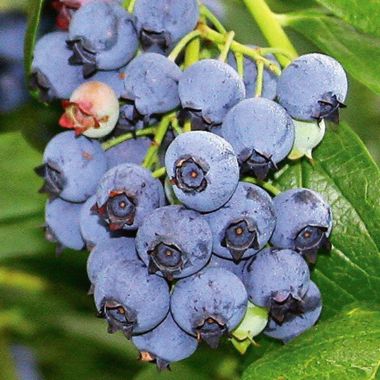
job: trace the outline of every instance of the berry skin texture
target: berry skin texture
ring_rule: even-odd
[[[90,282],[94,285],[97,281],[98,278],[101,273],[107,266],[112,265],[117,262],[122,262],[124,261],[138,263],[140,262],[136,254],[135,239],[126,237],[120,237],[116,238],[103,239],[92,249],[87,261],[87,272]]]
[[[138,47],[138,41],[136,32],[131,15],[118,4],[115,2],[93,1],[82,6],[73,16],[69,28],[68,46],[73,50],[73,54],[70,58],[70,64],[82,65],[83,75],[86,79],[94,74],[97,70],[112,70],[117,69],[127,64],[134,56]]]
[[[199,12],[198,4],[196,0],[137,0],[135,4],[134,13],[136,20],[136,25],[141,43],[144,49],[150,51],[164,54],[178,41],[184,36],[195,28],[198,20]]]
[[[270,241],[273,246],[280,248],[289,248],[301,253],[309,263],[315,263],[318,251],[321,247],[330,251],[331,247],[328,238],[331,233],[333,224],[331,208],[324,200],[320,194],[308,189],[300,188],[286,191],[280,194],[273,199],[277,220],[276,227]]]
[[[178,66],[167,58],[157,53],[145,53],[132,60],[124,70],[125,77],[124,81],[125,91],[122,97],[130,101],[134,102],[135,109],[142,119],[148,119],[151,114],[161,114],[169,111],[175,108],[179,105],[178,85],[182,72]]]
[[[271,198],[264,190],[255,185],[243,182],[239,182],[235,192],[230,200],[221,208],[205,216],[211,228],[213,236],[213,253],[223,258],[233,260],[236,262],[251,257],[264,247],[269,240],[273,232],[276,222],[275,213]]]
[[[142,225],[143,219],[155,209],[165,204],[165,197],[163,187],[160,181],[152,177],[151,172],[137,165],[129,163],[125,163],[112,168],[108,170],[99,183],[96,193],[96,203],[94,208],[98,213],[108,224],[111,231],[123,230],[135,230]]]
[[[347,93],[348,85],[346,73],[340,63],[328,56],[321,54],[314,53],[301,56],[295,60],[284,70],[279,78],[277,88],[277,98],[280,104],[285,108],[292,118],[307,121],[320,120],[324,118],[339,123],[339,108],[343,106]]]
[[[111,87],[101,82],[94,81],[90,81],[80,85],[72,94],[69,101],[63,103],[65,111],[59,121],[60,125],[65,128],[74,129],[76,135],[83,135],[90,138],[100,138],[107,135],[115,128],[119,114],[119,105],[117,96]]]
[[[163,276],[169,280],[181,278],[189,276],[199,271],[206,265],[210,258],[212,251],[212,236],[210,228],[205,219],[195,211],[189,210],[182,206],[174,205],[156,209],[147,216],[141,226],[138,230],[136,238],[136,243],[138,254],[147,266],[150,273],[156,273]]]
[[[235,263],[234,261],[223,258],[220,257],[214,254],[212,254],[209,263],[207,264],[207,268],[221,268],[229,271],[236,275],[242,282],[243,280],[243,274],[244,268],[248,261],[249,260],[243,260],[238,263]]]
[[[94,247],[100,242],[104,240],[108,241],[111,237],[110,232],[107,225],[92,209],[92,208],[96,201],[96,197],[97,196],[93,195],[84,203],[81,209],[80,216],[80,229],[82,237],[86,244],[87,249],[91,250]]]
[[[299,315],[289,315],[282,324],[278,324],[271,318],[264,332],[264,334],[273,338],[281,340],[285,343],[287,343],[313,326],[319,318],[322,308],[321,294],[315,283],[311,281],[307,292],[302,301],[303,312]]]
[[[237,159],[233,150],[230,144],[222,138],[209,132],[201,131],[194,131],[181,134],[175,138],[168,148],[165,157],[165,164],[168,176],[171,180],[173,184],[174,193],[180,201],[188,207],[201,212],[208,212],[216,210],[225,204],[231,197],[237,186],[239,178],[239,169]]]
[[[226,140],[230,142],[237,156],[243,172],[247,171],[260,179],[265,179],[271,169],[277,169],[277,163],[285,159],[291,150],[293,145],[295,136],[293,123],[291,119],[284,109],[276,103],[268,99],[262,98],[250,98],[242,101],[229,111],[223,122],[222,129],[222,135]]]
[[[220,125],[228,111],[246,96],[244,84],[235,70],[229,65],[215,59],[207,59],[197,62],[185,70],[179,82],[179,95],[181,102],[183,108],[189,112],[196,119],[200,117],[208,128],[215,126]]]
[[[191,277],[179,281],[174,288],[171,300],[171,309],[173,317],[179,326],[185,331],[201,340],[205,340],[212,348],[216,348],[222,335],[226,334],[234,329],[244,317],[247,306],[247,293],[243,284],[235,274],[221,268],[205,269]]]
[[[81,204],[71,203],[58,198],[47,202],[45,209],[45,236],[47,240],[57,243],[57,254],[60,254],[64,248],[68,248],[76,250],[80,250],[85,246],[80,231],[79,221],[81,206]]]
[[[45,192],[52,196],[58,196],[66,201],[75,202],[84,202],[95,193],[98,181],[106,171],[106,158],[100,144],[96,141],[88,139],[82,136],[76,137],[74,132],[68,131],[57,134],[48,144],[45,149],[43,156],[43,164],[35,169],[38,175],[42,176],[45,182],[40,191]]]
[[[246,91],[246,98],[250,98],[255,97],[256,86],[257,72],[257,66],[256,62],[248,57],[244,57],[244,72],[243,79]],[[275,99],[276,95],[276,91],[278,76],[269,70],[268,69],[264,69],[262,96],[271,100]],[[237,70],[237,65],[235,57],[233,53],[229,53],[227,60],[228,64]],[[280,68],[280,66],[275,57],[271,53],[265,57],[274,63],[273,64]],[[252,48],[257,48],[257,46],[252,45],[248,46]]]
[[[300,254],[289,249],[281,250],[266,248],[255,255],[252,260],[244,269],[244,282],[251,302],[258,306],[270,308],[270,316],[279,323],[282,323],[289,312],[296,313],[300,311],[303,298],[309,286],[310,280],[310,274],[308,266]]]
[[[197,340],[180,329],[169,312],[165,320],[153,330],[141,335],[132,337],[132,341],[140,352],[140,360],[156,363],[158,369],[161,370],[170,368],[170,363],[179,361],[187,358],[194,353],[198,345]]]
[[[139,138],[137,139],[127,140],[111,148],[106,151],[107,164],[108,170],[118,165],[125,163],[132,163],[138,165],[140,165],[143,161],[147,151],[151,144],[151,140],[147,138]]]
[[[152,329],[165,319],[169,311],[170,297],[168,285],[164,279],[158,276],[148,274],[146,268],[141,264],[128,261],[116,262],[108,266],[99,274],[95,285],[94,294],[95,303],[100,316],[104,317],[107,321],[109,325],[108,332],[113,333],[119,330],[123,332],[126,337],[130,339],[133,334],[140,334],[148,331]]]

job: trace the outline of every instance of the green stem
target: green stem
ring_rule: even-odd
[[[229,50],[230,50],[235,34],[235,32],[233,31],[231,31],[226,34],[226,40],[220,55],[219,58],[219,59],[221,62],[225,62],[227,58]]]
[[[180,128],[179,123],[177,118],[176,118],[172,121],[171,126],[172,128],[178,135],[183,133],[182,129]]]
[[[272,184],[270,182],[262,181],[252,177],[245,177],[241,179],[241,181],[246,182],[247,182],[258,185],[274,195],[275,196],[281,193],[281,190],[280,190]]]
[[[143,128],[145,129],[138,130],[134,133],[130,132],[109,140],[103,143],[102,146],[103,150],[107,150],[125,141],[133,139],[139,137],[154,135],[157,128],[158,127],[152,126],[154,127]]]
[[[133,13],[135,4],[136,2],[136,0],[131,0],[129,4],[128,9],[127,9],[129,13]]]
[[[194,30],[183,37],[178,43],[172,51],[168,57],[168,58],[174,62],[178,56],[185,47],[191,40],[200,35],[200,33],[198,30]]]
[[[296,50],[284,31],[277,19],[275,14],[273,13],[264,0],[243,0],[247,8],[256,21],[257,24],[270,46],[283,49],[288,52],[289,57],[292,59],[296,58],[298,55]],[[289,59],[280,54],[276,54],[276,56],[281,65],[285,67],[290,63]]]
[[[244,76],[244,58],[243,54],[237,52],[234,54],[235,56],[237,68],[237,71],[240,77],[243,78]]]
[[[256,97],[260,97],[262,95],[263,85],[263,79],[264,69],[264,65],[262,61],[258,61],[256,62],[257,68],[257,73],[256,86],[255,95]]]
[[[159,178],[166,175],[166,168],[164,167],[162,167],[158,169],[153,172],[152,171],[152,176],[155,178]]]
[[[277,75],[281,74],[281,69],[271,61],[262,56],[258,53],[257,49],[252,48],[232,40],[231,46],[231,50],[235,53],[237,52],[250,57],[254,60],[262,60],[266,68],[271,71]],[[199,24],[197,28],[200,33],[202,37],[212,41],[217,44],[224,44],[226,39],[225,35],[222,34],[215,31],[204,24]]]
[[[6,339],[5,339],[3,335],[0,335],[0,372],[2,376],[3,379],[12,380],[18,380],[18,376],[17,376],[13,360],[11,355],[9,351],[9,346]]]
[[[184,67],[187,68],[199,60],[200,48],[200,38],[194,38],[194,39],[190,41],[186,48],[185,53]]]
[[[205,17],[208,21],[210,21],[217,31],[223,34],[227,33],[226,32],[226,30],[224,27],[218,19],[211,10],[209,10],[204,4],[200,5],[200,14]]]
[[[149,147],[144,159],[142,166],[148,169],[150,169],[153,164],[158,150],[172,121],[175,116],[175,111],[162,119],[159,125],[156,129],[156,134],[155,132],[154,138],[150,147]]]

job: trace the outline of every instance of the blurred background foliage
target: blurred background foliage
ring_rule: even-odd
[[[54,256],[54,246],[44,240],[42,231],[44,198],[36,193],[41,183],[31,170],[41,162],[41,152],[46,143],[58,129],[56,123],[60,113],[59,103],[48,107],[30,99],[27,103],[10,113],[0,114],[0,337],[0,379],[17,380],[16,367],[19,374],[20,350],[14,349],[22,345],[31,350],[38,369],[33,378],[30,371],[28,379],[70,380],[77,379],[87,380],[116,379],[148,380],[158,378],[156,368],[137,362],[137,353],[128,342],[118,334],[108,336],[104,322],[95,318],[95,310],[91,297],[85,295],[89,285],[86,274],[86,253],[65,251],[59,259]],[[173,365],[173,371],[161,374],[160,379],[238,380],[244,368],[250,363],[280,344],[259,337],[259,347],[251,347],[247,355],[242,358],[228,343],[216,352],[202,346],[193,357],[183,363]],[[376,161],[380,163],[380,97],[350,75],[350,90],[346,108],[342,113],[342,119],[348,122],[363,140]],[[245,43],[266,46],[264,39],[241,1],[237,0],[212,1],[204,1],[221,17],[228,29],[236,30],[237,40]],[[269,0],[268,3],[275,12],[282,13],[319,9],[320,5],[311,0]],[[312,40],[290,28],[287,32],[300,53],[321,50]],[[30,3],[26,0],[0,0],[0,11],[14,9],[26,11]],[[52,14],[50,10],[46,8],[46,15]],[[363,70],[367,69],[363,60]],[[340,36],[333,36],[339,40]]]

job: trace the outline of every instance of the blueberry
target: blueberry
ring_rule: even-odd
[[[201,215],[194,211],[188,210],[184,206],[173,205],[155,209],[150,215],[145,218],[143,223],[137,232],[136,241],[137,250],[140,257],[148,267],[150,273],[157,273],[165,277],[170,280],[189,276],[197,272],[205,266],[210,259],[212,247],[212,236],[210,228],[207,222]]]
[[[152,114],[161,114],[169,111],[175,108],[179,105],[178,82],[182,73],[178,66],[167,58],[157,53],[144,53],[131,61],[127,66],[124,72],[125,76],[124,82],[125,90],[123,97],[133,103],[135,108],[134,113],[136,121],[140,118],[146,122]]]
[[[165,320],[153,330],[141,335],[132,337],[132,341],[138,349],[140,353],[140,360],[151,362],[155,362],[159,370],[169,368],[170,363],[179,361],[189,357],[194,353],[197,347],[197,340],[180,329],[169,312]]]
[[[63,99],[68,99],[81,82],[80,69],[77,67],[69,64],[68,60],[72,52],[65,45],[69,34],[62,32],[53,32],[45,35],[37,41],[34,52],[32,67],[31,87],[39,89],[42,100],[46,101],[50,101],[56,98]]]
[[[120,98],[122,93],[124,92],[124,85],[123,74],[124,67],[122,67],[122,68],[114,70],[102,71],[98,71],[91,77],[91,81],[96,81],[101,82],[107,85],[112,88],[118,98]],[[85,79],[81,79],[81,81],[86,81]]]
[[[23,46],[24,44],[24,36],[26,31],[27,23],[27,19],[25,14],[18,11],[4,11],[0,13],[0,56],[8,60],[18,61],[22,61],[24,56],[23,52],[24,52]]]
[[[250,98],[255,97],[257,74],[257,66],[256,61],[248,57],[244,57],[244,73],[243,80],[245,85],[246,93],[246,98]],[[271,100],[275,99],[276,95],[276,91],[278,76],[268,69],[264,69],[263,79],[263,83],[262,96]],[[227,60],[228,64],[232,66],[236,71],[237,65],[235,57],[233,53],[229,53]],[[265,58],[273,62],[274,65],[280,68],[279,64],[275,57],[271,53]],[[257,46],[252,45],[248,46],[252,48],[257,48]]]
[[[57,198],[46,203],[45,212],[45,235],[46,239],[57,244],[57,253],[60,253],[64,248],[68,248],[76,250],[81,250],[84,246],[84,242],[81,235],[79,220],[80,216],[81,204],[67,202],[61,199]]]
[[[234,262],[234,261],[223,258],[220,257],[214,254],[212,254],[209,263],[207,264],[207,268],[221,268],[229,271],[235,274],[238,278],[242,280],[243,278],[243,274],[244,268],[247,263],[247,260],[242,260],[238,263]]]
[[[288,155],[292,148],[294,140],[294,126],[292,120],[283,108],[273,101],[263,98],[253,98],[242,101],[229,111],[222,125],[222,134],[225,139],[230,142],[238,157],[243,172],[247,171],[253,174],[260,179],[265,179],[271,169],[276,169],[278,163],[284,159]]]
[[[94,74],[98,70],[111,70],[119,68],[128,63],[134,56],[138,47],[138,41],[136,32],[131,15],[118,4],[115,2],[93,1],[82,6],[73,16],[69,28],[69,33],[68,44],[73,51],[73,54],[70,59],[71,64],[83,65],[83,76],[87,78]]]
[[[48,144],[45,149],[43,157],[43,165],[36,168],[36,172],[43,177],[45,181],[41,191],[46,192],[52,196],[58,196],[65,200],[73,202],[84,202],[95,193],[98,181],[106,171],[106,158],[100,144],[96,141],[88,139],[84,137],[76,137],[74,132],[68,131],[56,135]]]
[[[228,111],[241,100],[245,98],[245,90],[243,82],[237,73],[231,66],[216,59],[205,59],[194,64],[185,70],[179,82],[179,95],[182,106],[193,120],[193,124],[204,124],[205,129],[210,129],[220,125]]]
[[[144,218],[151,213],[154,209],[164,205],[165,201],[164,191],[162,185],[159,180],[153,178],[150,171],[134,164],[126,163],[114,167],[107,171],[99,183],[96,194],[96,202],[95,209],[98,213],[108,224],[111,231],[123,230],[136,230],[142,223]]]
[[[267,244],[273,232],[276,222],[275,213],[271,198],[264,190],[255,185],[243,182],[239,182],[235,192],[230,200],[221,208],[213,212],[205,215],[213,233],[213,253],[227,259],[231,259],[236,262],[254,255]]]
[[[119,237],[117,238],[110,238],[101,240],[91,251],[87,261],[87,272],[90,282],[94,285],[102,271],[108,266],[123,261],[139,263],[139,260],[136,253],[135,243],[135,239],[126,237]]]
[[[282,323],[287,315],[291,313],[295,314],[301,312],[302,300],[309,286],[310,280],[310,274],[308,266],[301,256],[296,252],[288,249],[280,250],[266,248],[255,255],[252,260],[244,269],[244,282],[251,302],[258,306],[270,308],[270,316],[279,323]]]
[[[169,177],[173,183],[173,187],[176,197],[188,207],[203,212],[209,212],[217,209],[224,205],[231,197],[236,188],[239,178],[239,171],[237,159],[233,150],[230,144],[222,138],[209,132],[201,131],[195,131],[184,133],[176,137],[167,150],[165,158],[165,164],[167,171]]]
[[[128,339],[134,334],[138,334],[146,332],[157,326],[167,316],[169,309],[170,298],[168,285],[164,279],[155,275],[150,275],[142,264],[129,261],[118,262],[118,261],[106,267],[98,276],[94,291],[94,298],[99,315],[107,320],[109,327],[107,332],[111,333],[121,330]]]
[[[328,239],[331,232],[333,223],[332,218],[332,212],[330,207],[324,200],[320,194],[314,191],[307,189],[300,188],[286,191],[275,197],[273,201],[277,218],[277,224],[271,239],[271,244],[280,248],[289,248],[301,253],[310,263],[315,263],[318,250],[322,248],[329,250],[332,249]]]
[[[243,318],[245,314],[247,306],[247,293],[243,284],[235,274],[221,268],[210,268],[201,271],[193,276],[179,281],[174,288],[171,301],[171,309],[174,319],[183,330],[201,340],[205,340],[213,349],[217,347],[221,336],[227,334],[235,328]]]
[[[0,112],[10,112],[20,106],[28,100],[28,94],[25,86],[24,79],[24,70],[22,62],[12,61],[7,60],[0,57]]]
[[[302,314],[291,314],[284,320],[282,324],[278,324],[274,319],[270,319],[268,324],[264,332],[264,334],[273,338],[281,340],[285,343],[290,341],[310,328],[316,323],[320,315],[322,308],[321,294],[315,283],[311,281],[308,290],[302,300]]]
[[[335,122],[339,122],[339,108],[344,106],[343,102],[345,101],[348,87],[347,78],[344,70],[340,63],[331,57],[321,54],[314,53],[304,55],[293,61],[282,73],[278,80],[277,93],[277,97],[279,102],[293,118],[303,120],[320,120],[324,118],[331,120]]]
[[[139,165],[143,162],[145,156],[148,149],[151,145],[151,140],[148,138],[139,138],[137,139],[127,140],[111,148],[106,151],[107,165],[108,169],[112,168],[123,163],[131,163]]]
[[[108,241],[111,237],[110,232],[107,225],[104,220],[99,217],[92,209],[96,201],[96,197],[97,196],[93,195],[84,203],[81,209],[80,216],[80,231],[87,248],[91,250],[95,246],[100,242],[104,240]]]
[[[188,33],[192,31],[196,25],[198,20],[199,14],[198,4],[196,0],[178,0],[174,1],[170,0],[137,0],[135,4],[134,13],[136,17],[136,25],[142,46],[146,50],[159,53],[164,53],[171,49],[173,45]]]

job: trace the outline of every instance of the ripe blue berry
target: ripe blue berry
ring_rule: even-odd
[[[227,334],[235,328],[240,322],[245,314],[247,306],[247,293],[243,284],[235,274],[221,268],[208,268],[188,278],[179,281],[174,288],[171,301],[171,309],[173,317],[179,326],[185,331],[201,340],[205,340],[212,348],[216,348],[222,335]]]
[[[107,171],[99,183],[96,194],[96,203],[94,208],[98,213],[108,224],[111,231],[122,230],[136,230],[142,223],[144,218],[157,208],[164,205],[165,201],[164,191],[162,185],[159,180],[153,178],[150,171],[134,164],[126,163],[114,167]]]
[[[277,93],[277,97],[279,102],[293,118],[301,120],[320,120],[325,118],[339,123],[339,108],[344,106],[343,102],[345,101],[348,87],[347,78],[344,70],[340,63],[331,57],[321,54],[314,53],[304,55],[293,61],[282,73],[278,80]]]
[[[298,313],[304,296],[309,286],[310,280],[310,274],[308,266],[301,256],[296,252],[288,249],[280,250],[266,248],[255,255],[252,260],[244,269],[244,282],[251,302],[258,306],[270,308],[270,316],[279,323],[283,322],[288,313]]]
[[[134,13],[136,17],[136,25],[142,46],[146,50],[159,53],[165,53],[178,41],[196,26],[199,14],[198,4],[196,0],[178,0],[174,1],[170,0],[137,0],[135,4]]]
[[[83,65],[83,76],[87,78],[94,74],[98,70],[111,70],[119,68],[128,63],[134,56],[138,47],[138,41],[136,32],[131,15],[118,4],[115,2],[93,1],[84,5],[74,14],[69,27],[69,34],[68,43],[73,52],[73,54],[70,59],[71,64]]]
[[[271,318],[264,332],[264,334],[273,338],[281,340],[285,343],[290,341],[310,328],[316,323],[320,315],[322,308],[321,294],[315,283],[311,281],[308,290],[302,300],[301,308],[302,310],[300,314],[289,314],[283,322],[284,323],[279,324]]]
[[[179,82],[179,95],[182,106],[192,119],[194,124],[198,125],[202,123],[206,129],[210,129],[221,124],[225,116],[230,109],[240,101],[245,98],[245,90],[243,82],[235,70],[229,65],[215,59],[205,59],[194,64],[185,70]]]
[[[322,248],[330,250],[331,246],[328,238],[332,229],[332,214],[330,206],[325,202],[320,194],[312,190],[300,188],[286,191],[275,197],[273,201],[277,218],[277,224],[271,239],[271,243],[278,248],[288,248],[300,252],[310,263],[315,263],[318,250]]]
[[[213,253],[227,259],[233,260],[236,262],[254,255],[267,244],[273,232],[276,222],[274,208],[270,196],[263,190],[259,187],[245,182],[239,182],[238,186],[232,197],[224,206],[217,210],[206,215],[213,234]]]
[[[74,132],[69,131],[58,134],[49,142],[45,149],[43,157],[43,164],[35,169],[37,174],[43,177],[45,181],[41,191],[46,192],[52,196],[58,196],[67,201],[76,202],[84,202],[95,193],[98,181],[106,171],[106,158],[101,146],[97,141],[91,140],[81,136],[76,138]]]
[[[214,254],[212,254],[209,263],[207,264],[207,268],[221,268],[229,271],[233,273],[241,280],[243,280],[243,274],[244,268],[248,261],[249,260],[242,260],[238,263],[234,262],[234,261],[223,258],[220,257]]]
[[[169,280],[186,277],[197,272],[205,266],[210,258],[212,250],[212,236],[210,228],[205,219],[195,211],[189,210],[182,206],[173,205],[156,209],[146,218],[137,233],[136,240],[137,251],[140,257],[147,266],[150,273],[157,273],[164,276]]]
[[[209,212],[217,209],[224,205],[231,197],[236,188],[239,178],[239,171],[237,159],[233,150],[230,144],[222,138],[209,132],[201,131],[195,131],[184,133],[176,137],[167,150],[165,158],[165,164],[167,171],[169,177],[173,183],[174,192],[178,199],[188,207],[201,212]]]
[[[198,345],[197,340],[180,329],[169,312],[165,320],[153,330],[141,335],[132,337],[132,341],[138,349],[140,353],[140,360],[156,363],[158,370],[167,369],[172,362],[176,362],[184,359],[192,355],[195,351]]]
[[[147,123],[151,114],[159,114],[167,112],[175,108],[179,105],[178,82],[182,73],[178,66],[167,58],[157,53],[145,53],[132,60],[124,70],[125,77],[124,81],[125,91],[122,97],[134,103],[136,121],[138,120],[138,116]]]
[[[229,111],[222,125],[222,134],[225,139],[230,142],[238,158],[243,171],[251,172],[260,179],[265,179],[269,171],[277,168],[277,164],[284,159],[288,155],[292,148],[294,140],[294,126],[292,120],[283,108],[276,103],[268,99],[262,98],[251,98],[241,102]]]
[[[151,144],[151,140],[147,138],[139,138],[137,139],[127,140],[111,148],[106,151],[107,165],[108,169],[112,168],[123,163],[131,163],[139,165],[143,162],[145,156],[147,151]]]
[[[116,263],[125,261],[139,263],[139,260],[136,253],[135,243],[135,239],[126,237],[119,237],[117,238],[112,238],[104,239],[101,241],[92,249],[87,261],[87,272],[90,282],[94,285],[102,271],[108,266]]]
[[[255,96],[257,75],[257,66],[256,61],[248,57],[244,57],[244,74],[243,79],[246,91],[246,98],[251,98]],[[276,91],[278,76],[268,69],[264,69],[263,82],[262,96],[269,99],[273,100],[276,96]],[[236,70],[237,69],[237,65],[235,57],[233,53],[229,53],[227,62]],[[275,66],[280,67],[280,66],[275,57],[271,53],[265,57],[269,60],[272,61]],[[255,48],[257,47],[251,44],[250,48]]]
[[[81,204],[71,203],[58,198],[47,202],[45,209],[45,235],[46,239],[57,244],[57,253],[61,253],[64,248],[68,248],[76,250],[81,250],[84,246],[84,242],[81,235],[79,220],[80,216]]]
[[[142,264],[126,261],[121,262],[117,261],[104,269],[98,276],[95,284],[94,295],[96,306],[100,316],[106,319],[109,325],[108,332],[111,333],[121,330],[127,338],[131,338],[132,334],[138,334],[146,332],[154,328],[167,316],[169,309],[170,298],[168,285],[164,279],[155,275],[150,275]]]

